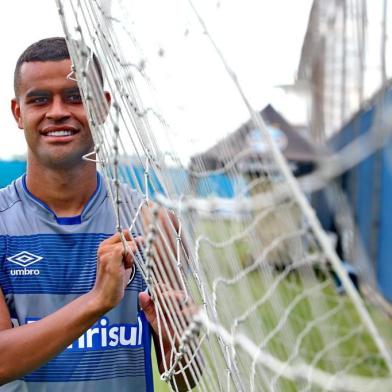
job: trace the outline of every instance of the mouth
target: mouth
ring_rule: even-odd
[[[67,139],[73,136],[78,133],[78,129],[68,128],[59,128],[55,129],[45,129],[40,133],[45,137],[59,139]]]
[[[76,132],[69,130],[59,130],[55,131],[50,131],[45,134],[45,136],[59,137],[70,136],[71,136],[76,133]]]

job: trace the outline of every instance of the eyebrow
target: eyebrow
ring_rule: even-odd
[[[46,90],[33,90],[29,92],[26,95],[27,98],[35,97],[39,96],[40,97],[44,96],[45,97],[49,97],[53,94]],[[67,88],[62,91],[62,94],[65,95],[76,94],[80,94],[80,89],[77,87],[70,87],[72,88]]]
[[[71,87],[73,88],[68,88],[63,90],[63,94],[80,94],[80,89],[77,87]]]
[[[47,91],[43,90],[32,90],[34,91],[30,91],[26,96],[27,98],[41,96],[48,96],[52,95]]]

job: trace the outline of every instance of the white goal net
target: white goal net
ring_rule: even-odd
[[[235,39],[236,20],[229,12],[231,2],[153,1],[56,0],[74,67],[69,77],[78,79],[95,143],[95,152],[85,158],[97,161],[110,189],[119,228],[141,233],[146,240],[142,258],[135,260],[148,285],[157,309],[159,330],[170,336],[169,342],[160,338],[155,343],[162,352],[171,351],[165,358],[161,377],[174,391],[179,390],[178,380],[185,384],[188,390],[213,391],[392,391],[391,323],[377,308],[365,302],[335,251],[333,242],[322,228],[309,202],[311,191],[320,188],[350,165],[345,155],[337,156],[329,170],[326,165],[298,181],[293,173],[293,160],[285,155],[286,143],[295,143],[279,129],[279,114],[270,109],[260,114],[250,103],[234,70],[253,61],[230,51],[230,39]],[[244,1],[238,19],[256,23],[258,18],[252,14],[252,2]],[[357,148],[349,157],[359,160],[384,143],[376,137],[365,152]],[[130,187],[142,195],[139,207],[132,209]],[[95,61],[101,65],[104,89],[112,95],[110,105],[105,98]],[[199,306],[194,314],[181,312],[185,305],[192,302]],[[252,52],[269,58],[261,48],[253,47]],[[308,160],[315,161],[319,152],[315,147]]]

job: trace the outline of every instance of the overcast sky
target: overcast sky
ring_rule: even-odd
[[[284,97],[281,91],[274,89],[276,85],[293,83],[299,59],[301,47],[312,0],[298,0],[294,1],[286,0],[249,0],[257,9],[257,14],[245,25],[236,27],[242,31],[246,31],[248,35],[253,37],[263,57],[247,65],[247,72],[260,78],[254,83],[255,89],[249,93],[260,109],[271,100],[287,100],[287,106],[294,114],[296,110],[289,97]],[[0,125],[2,134],[0,146],[0,159],[7,159],[17,156],[22,156],[26,151],[23,134],[15,125],[10,109],[10,100],[13,96],[13,72],[16,60],[22,51],[31,43],[45,37],[63,35],[54,0],[14,0],[7,3],[6,12],[0,13],[0,41],[2,57],[1,65],[0,116]],[[260,76],[262,67],[264,71]]]

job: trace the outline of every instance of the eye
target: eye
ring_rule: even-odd
[[[76,104],[82,103],[82,99],[80,94],[79,93],[75,93],[73,94],[67,95],[66,100],[71,103],[78,103]]]
[[[38,96],[31,98],[29,101],[29,103],[40,105],[48,103],[49,99],[49,97],[43,96]]]

